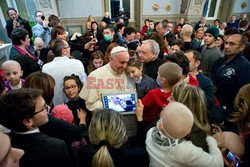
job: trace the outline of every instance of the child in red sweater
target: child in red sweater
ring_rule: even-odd
[[[171,96],[172,90],[175,84],[179,82],[181,78],[182,74],[182,69],[175,63],[169,63],[171,62],[163,64],[159,67],[158,72],[157,82],[161,88],[150,90],[142,100],[143,106],[144,104],[143,116],[143,120],[148,123],[150,123],[154,121],[158,118],[160,113],[162,110],[162,108],[166,106],[169,102],[167,99]]]

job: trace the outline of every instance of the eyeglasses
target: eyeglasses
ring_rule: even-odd
[[[64,47],[64,49],[71,48],[70,46],[66,46],[68,47]]]
[[[65,87],[64,89],[65,91],[69,91],[70,89],[74,89],[78,86],[77,85],[73,85],[69,87]]]
[[[233,42],[225,42],[225,45],[229,45],[232,46],[236,45],[240,45],[242,44],[238,44]]]
[[[45,103],[44,106],[44,108],[32,114],[31,117],[32,117],[37,114],[44,111],[45,109],[48,113],[49,107],[50,106]]]

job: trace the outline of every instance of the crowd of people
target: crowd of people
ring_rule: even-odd
[[[232,16],[229,22],[221,22],[217,18],[212,25],[206,25],[206,18],[202,17],[194,27],[181,18],[175,26],[166,19],[160,22],[146,19],[141,31],[127,25],[127,19],[120,17],[114,26],[107,11],[99,25],[91,15],[87,18],[85,34],[75,33],[70,35],[60,24],[60,19],[54,15],[50,15],[47,19],[42,11],[36,11],[35,16],[37,24],[31,28],[27,20],[21,18],[14,8],[8,8],[7,12],[10,18],[7,22],[6,28],[13,45],[9,56],[10,60],[6,60],[1,67],[2,72],[0,86],[0,166],[6,167],[11,166],[32,167],[49,166],[71,167],[92,166],[96,167],[129,166],[150,166],[154,167],[165,166],[219,166],[250,166],[250,31],[246,13],[242,13],[238,21],[236,16]],[[115,111],[103,108],[102,95],[106,93],[124,93],[137,92],[138,98],[134,115],[130,116],[136,123],[136,135],[128,135],[128,123],[124,119],[125,115]]]

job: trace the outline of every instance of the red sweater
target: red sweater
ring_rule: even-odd
[[[188,74],[189,76],[189,80],[188,84],[191,85],[198,87],[199,85],[199,83],[195,76],[194,76],[190,74]]]
[[[159,117],[160,112],[161,112],[163,107],[164,107],[169,103],[168,98],[169,97],[171,96],[172,91],[171,91],[167,93],[164,92],[159,89],[152,89],[154,90],[150,90],[142,100],[142,102],[144,106],[143,116],[143,120],[146,122],[150,122],[154,121],[157,117]]]
[[[144,25],[140,33],[141,33],[142,36],[146,36],[146,33],[148,29],[149,28],[145,25]]]

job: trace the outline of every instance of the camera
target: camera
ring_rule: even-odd
[[[44,22],[45,19],[45,16],[41,16],[41,18]]]
[[[24,23],[23,20],[19,19],[17,19],[17,22],[21,25],[25,24]]]

